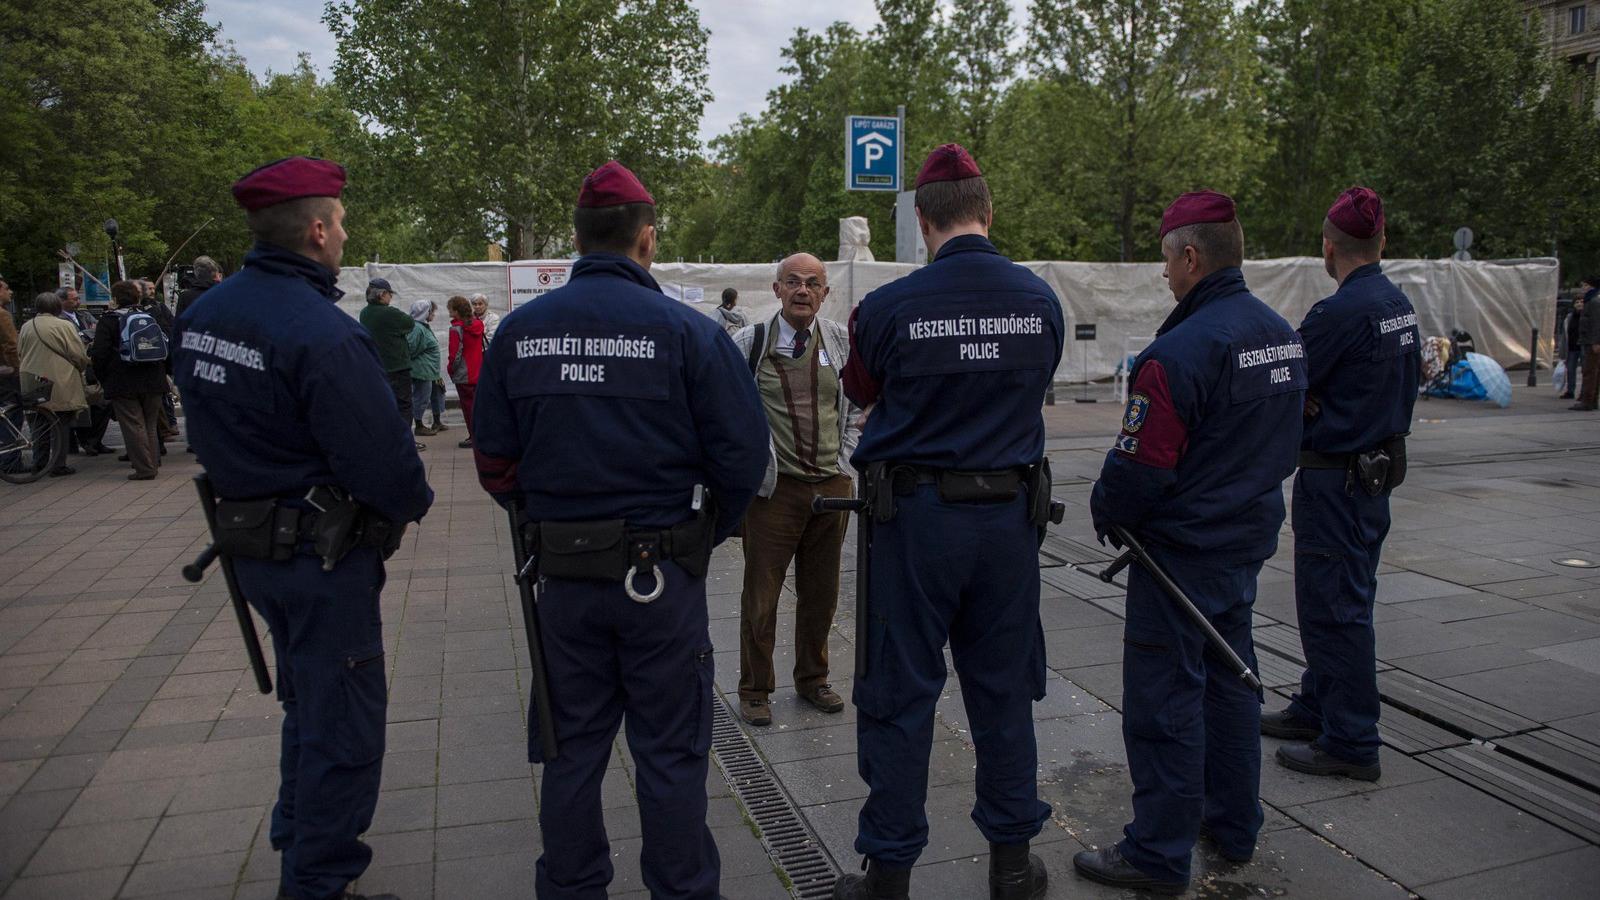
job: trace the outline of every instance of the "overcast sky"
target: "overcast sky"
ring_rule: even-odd
[[[766,93],[781,82],[780,51],[798,26],[821,30],[835,20],[845,20],[864,32],[878,20],[870,0],[808,0],[788,3],[775,0],[695,0],[703,25],[711,30],[709,49],[709,86],[714,95],[701,123],[702,141],[724,132],[743,113],[757,114],[764,106]],[[307,51],[321,76],[330,77],[336,44],[321,21],[323,0],[208,0],[208,20],[221,22],[224,40],[231,40],[256,74],[292,69],[298,52]]]

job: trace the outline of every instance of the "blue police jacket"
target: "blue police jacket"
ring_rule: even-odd
[[[434,500],[407,424],[396,411],[396,398],[381,368],[373,341],[359,323],[337,306],[336,273],[311,259],[279,247],[258,243],[246,256],[242,270],[199,296],[176,321],[172,354],[174,374],[191,427],[191,443],[221,498],[300,497],[319,484],[343,487],[359,501],[395,523],[420,520]]]
[[[1062,355],[1065,322],[1058,298],[1044,280],[1001,255],[986,237],[965,234],[947,241],[930,264],[868,294],[852,315],[852,352],[845,374],[845,392],[859,407],[876,402],[850,461],[858,470],[872,461],[889,461],[979,472],[1035,464],[1044,454],[1043,398]]]
[[[1305,348],[1310,394],[1320,405],[1319,413],[1305,420],[1302,448],[1328,454],[1361,453],[1375,448],[1387,438],[1409,432],[1420,379],[1420,340],[1416,314],[1407,297],[1383,274],[1379,263],[1372,263],[1351,271],[1334,294],[1314,305],[1298,328]]]
[[[1158,331],[1156,340],[1135,360],[1130,395],[1120,431],[1091,495],[1091,510],[1097,533],[1104,534],[1112,523],[1124,526],[1145,541],[1231,563],[1263,560],[1274,554],[1285,513],[1281,484],[1297,467],[1306,376],[1303,346],[1293,327],[1250,292],[1239,268],[1226,268],[1206,276],[1185,296]]]
[[[745,360],[716,321],[664,296],[651,274],[630,259],[612,254],[589,254],[576,261],[567,284],[505,316],[487,352],[476,389],[473,437],[481,483],[501,503],[520,490],[529,521],[586,521],[622,519],[637,527],[665,527],[690,519],[694,486],[706,485],[717,503],[716,541],[733,533],[763,478],[768,460],[768,426]]]

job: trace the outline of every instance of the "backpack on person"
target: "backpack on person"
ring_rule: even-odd
[[[122,316],[119,355],[122,361],[130,363],[164,362],[168,356],[168,344],[166,335],[152,314],[141,309],[137,309]]]

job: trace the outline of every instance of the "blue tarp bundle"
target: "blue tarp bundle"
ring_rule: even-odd
[[[1484,355],[1468,352],[1465,359],[1451,366],[1448,381],[1434,386],[1427,391],[1428,396],[1468,400],[1485,400],[1494,403],[1501,408],[1508,408],[1511,398],[1511,388],[1508,376],[1500,365]]]

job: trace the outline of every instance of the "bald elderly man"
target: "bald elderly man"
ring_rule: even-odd
[[[843,512],[812,513],[811,504],[815,496],[838,498],[853,496],[853,473],[847,461],[859,437],[857,408],[843,395],[840,374],[849,354],[849,336],[844,325],[818,316],[829,290],[825,265],[811,254],[799,253],[780,261],[772,288],[782,307],[770,320],[736,330],[732,337],[747,361],[771,429],[767,473],[743,523],[745,567],[741,609],[740,715],[757,727],[771,724],[770,695],[777,686],[773,658],[779,597],[790,562],[794,561],[796,597],[793,685],[801,699],[825,713],[841,713],[845,703],[829,682],[828,638],[838,598],[841,549],[848,523]]]

